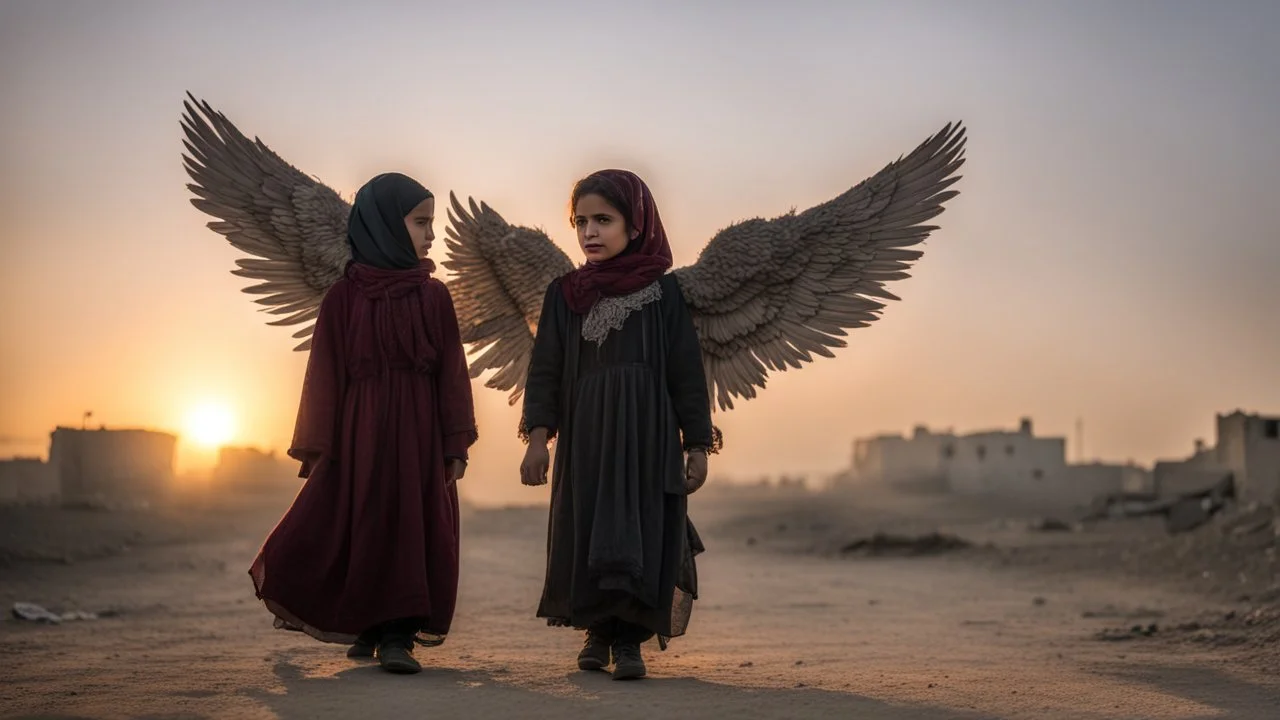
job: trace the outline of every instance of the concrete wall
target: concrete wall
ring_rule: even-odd
[[[1128,493],[1154,494],[1156,490],[1153,473],[1145,468],[1135,465],[1123,465],[1121,472],[1121,491]]]
[[[883,482],[900,486],[935,481],[939,489],[967,495],[995,495],[1043,505],[1088,505],[1098,496],[1123,492],[1152,492],[1152,474],[1138,465],[1097,463],[1069,465],[1066,460],[1066,439],[1061,437],[1035,437],[1030,419],[1022,418],[1016,431],[999,430],[960,435],[952,433],[933,433],[923,427],[916,428],[912,436],[886,435],[855,441],[852,478],[857,482]]]
[[[1280,419],[1236,411],[1229,414],[1216,416],[1216,445],[1210,449],[1197,442],[1196,452],[1186,460],[1157,462],[1153,471],[1154,485],[1160,496],[1171,496],[1209,489],[1229,474],[1233,479],[1240,500],[1280,503]]]
[[[1056,483],[1065,481],[1065,438],[1037,438],[1028,433],[988,432],[957,437],[944,465],[951,490],[964,494],[1012,494],[1032,496],[1042,495],[1047,497],[1058,494]]]
[[[49,463],[56,477],[64,499],[154,500],[166,495],[172,486],[176,437],[170,434],[144,430],[120,429],[83,430],[68,428],[57,428],[52,435]]]
[[[1242,499],[1247,501],[1280,502],[1280,418],[1245,414],[1238,411],[1229,415],[1217,417],[1218,451],[1222,465],[1231,469],[1236,479],[1236,487]]]
[[[1031,420],[1023,417],[1017,430],[980,432],[966,435],[930,432],[926,427],[916,427],[911,437],[888,435],[858,440],[854,447],[853,475],[857,482],[882,482],[901,487],[926,487],[966,494],[997,494],[1034,501],[1059,502],[1089,502],[1093,487],[1120,488],[1122,481],[1117,470],[1079,471],[1069,475],[1066,468],[1066,438],[1034,436]]]
[[[286,456],[278,456],[273,452],[266,452],[250,447],[226,447],[219,450],[218,463],[213,471],[211,491],[251,494],[261,493],[292,492],[299,490],[304,482],[298,475],[300,463]]]
[[[943,484],[942,448],[955,438],[949,434],[934,434],[923,428],[917,428],[911,438],[895,435],[887,435],[857,440],[854,446],[853,470],[856,481],[887,483],[897,485],[916,485]]]
[[[1230,469],[1216,464],[1198,463],[1190,461],[1162,461],[1156,463],[1153,472],[1153,481],[1155,493],[1162,497],[1174,497],[1209,489],[1233,472]]]
[[[1124,492],[1149,492],[1150,483],[1146,480],[1147,474],[1140,466],[1100,463],[1069,464],[1061,477],[1065,480],[1058,489],[1060,495],[1074,504],[1089,504],[1097,497]]]
[[[1196,440],[1194,454],[1182,460],[1164,460],[1155,462],[1152,472],[1152,492],[1162,497],[1174,497],[1207,489],[1215,485],[1233,471],[1223,459],[1225,452],[1221,442],[1212,447],[1207,447],[1202,441]]]
[[[56,479],[47,463],[38,458],[16,458],[0,461],[0,503],[13,503],[44,502],[54,499],[59,494]]]

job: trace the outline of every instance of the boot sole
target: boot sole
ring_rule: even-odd
[[[413,664],[402,662],[389,661],[391,662],[381,662],[380,667],[385,670],[395,674],[415,674],[421,672],[422,668],[419,664]]]
[[[578,660],[578,668],[583,671],[597,671],[604,670],[607,664],[596,658],[585,658]]]
[[[638,668],[616,667],[613,673],[613,680],[630,680],[644,678],[647,674],[646,668]]]

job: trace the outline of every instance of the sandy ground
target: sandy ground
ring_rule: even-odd
[[[284,505],[280,500],[253,507],[113,512],[53,509],[0,509],[0,602],[29,601],[57,610],[109,611],[101,619],[42,626],[8,617],[0,626],[0,707],[5,718],[333,718],[364,717],[553,718],[601,710],[609,718],[1065,718],[1280,718],[1280,620],[1274,592],[1274,546],[1225,547],[1211,539],[1234,536],[1222,522],[1192,537],[1168,538],[1154,523],[1108,523],[1079,532],[1029,533],[1024,509],[967,508],[952,501],[863,496],[851,503],[798,495],[705,492],[693,498],[693,516],[709,548],[700,565],[702,592],[689,634],[662,651],[646,645],[650,678],[630,684],[575,670],[580,634],[547,626],[533,617],[544,559],[545,508],[469,511],[465,514],[463,582],[454,632],[443,647],[417,652],[427,669],[417,676],[393,676],[344,656],[344,648],[271,628],[269,616],[253,598],[246,567]],[[941,528],[975,542],[974,548],[930,556],[868,558],[838,551],[849,540],[875,530],[911,532]]]

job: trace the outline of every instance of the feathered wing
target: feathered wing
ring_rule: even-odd
[[[886,282],[909,277],[905,271],[923,252],[906,248],[924,241],[937,226],[921,224],[943,212],[943,203],[959,193],[948,188],[961,178],[954,174],[964,162],[965,131],[960,124],[949,125],[912,151],[838,197],[798,214],[792,213],[771,220],[755,219],[737,223],[719,232],[704,249],[695,264],[675,270],[699,334],[711,397],[721,410],[733,408],[733,398],[751,399],[765,386],[768,372],[802,367],[816,356],[833,357],[832,348],[843,347],[847,329],[867,326],[885,305],[872,298],[899,299],[884,288]]]
[[[551,281],[573,269],[572,261],[541,231],[509,224],[494,210],[469,198],[469,212],[451,192],[446,244],[449,258],[442,264],[456,275],[447,283],[458,315],[462,340],[474,350],[485,349],[470,365],[471,377],[475,378],[488,369],[498,370],[486,383],[487,387],[510,392],[509,403],[514,405],[522,396],[545,291]]]
[[[327,289],[340,277],[351,254],[345,235],[350,206],[331,188],[311,178],[282,159],[257,138],[250,142],[225,116],[188,94],[182,125],[186,136],[184,165],[193,182],[187,186],[196,197],[191,201],[198,209],[218,219],[207,226],[225,237],[234,247],[254,257],[237,260],[236,275],[258,281],[242,291],[265,296],[256,300],[270,314],[284,316],[267,324],[280,326],[307,323],[293,337],[306,339],[294,349],[308,350],[320,304]]]

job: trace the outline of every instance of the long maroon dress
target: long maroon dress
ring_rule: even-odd
[[[387,621],[421,617],[420,631],[442,643],[454,615],[459,569],[459,515],[456,488],[446,482],[446,459],[463,458],[477,437],[469,375],[452,300],[444,284],[432,277],[429,260],[418,270],[384,270],[354,262],[326,294],[317,319],[290,455],[303,463],[300,476],[308,478],[293,503],[267,539],[249,571],[258,596],[276,617],[276,627],[304,631],[322,641],[351,643],[360,632]]]

